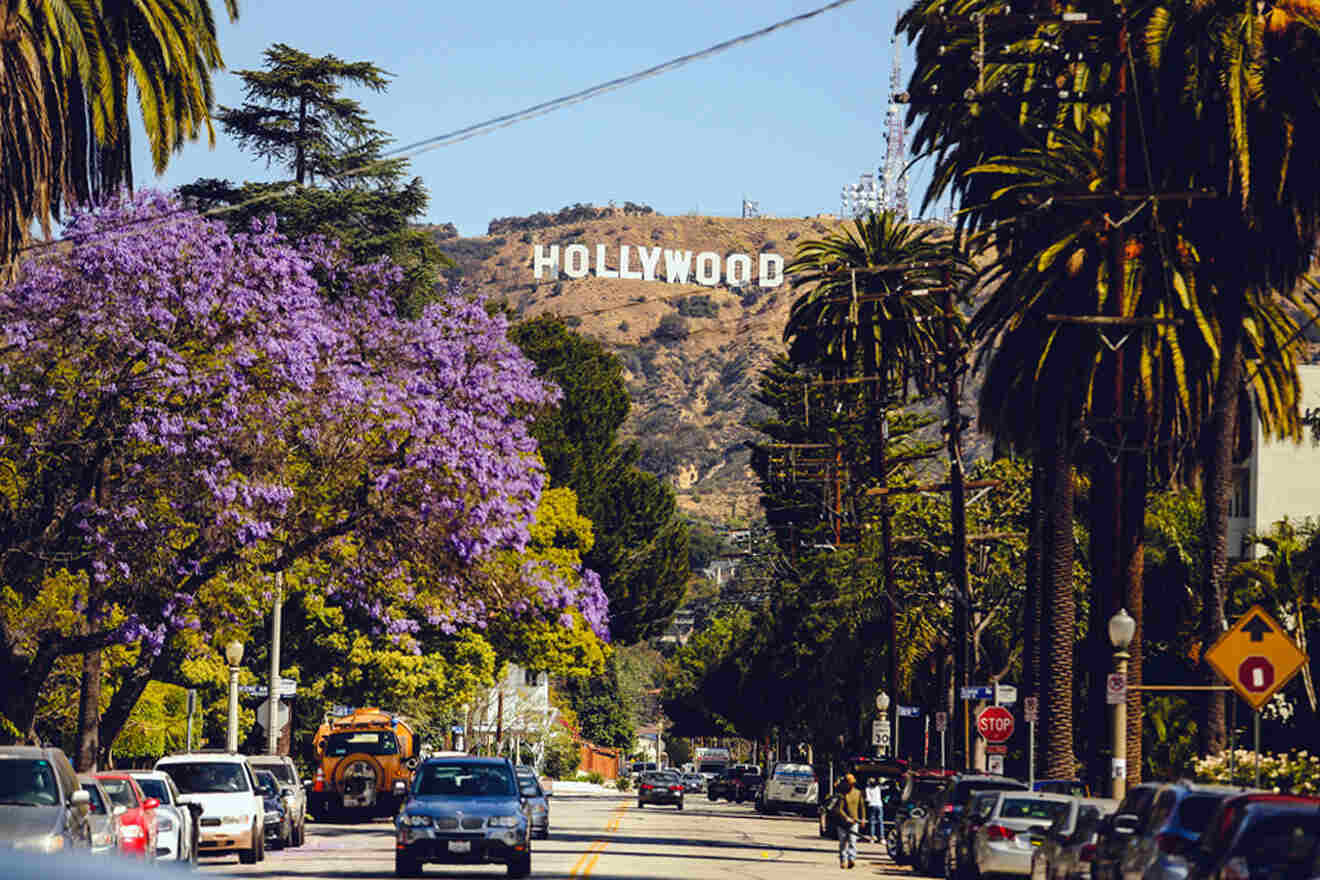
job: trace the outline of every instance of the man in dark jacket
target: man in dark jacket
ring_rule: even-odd
[[[856,784],[855,776],[849,772],[840,782],[836,791],[832,811],[836,822],[839,844],[840,868],[853,868],[855,864],[858,833],[864,817],[865,805],[862,791]]]

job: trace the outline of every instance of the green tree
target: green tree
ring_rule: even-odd
[[[636,740],[636,726],[622,695],[615,655],[611,655],[602,675],[570,679],[564,683],[563,690],[565,697],[576,713],[579,724],[578,733],[582,738],[599,746],[618,749],[625,753],[631,752]]]
[[[387,257],[405,272],[404,305],[411,312],[433,299],[441,268],[453,265],[426,231],[415,224],[429,206],[429,193],[419,177],[408,178],[408,160],[382,157],[390,138],[376,127],[360,103],[341,94],[347,85],[382,93],[388,86],[388,74],[370,62],[346,62],[333,55],[316,57],[279,42],[265,51],[265,69],[238,71],[245,88],[245,103],[239,108],[221,107],[216,115],[226,133],[255,156],[291,175],[290,180],[236,185],[224,180],[203,179],[182,187],[180,192],[201,210],[225,205],[237,207],[223,216],[233,229],[247,229],[254,219],[274,212],[284,233],[295,240],[315,235],[335,240],[360,265]]]
[[[538,375],[559,385],[564,395],[558,407],[538,414],[533,426],[552,486],[565,486],[577,492],[579,510],[592,522],[596,544],[581,556],[585,565],[600,575],[604,592],[609,596],[611,636],[615,642],[629,645],[661,634],[682,598],[689,572],[687,528],[677,513],[673,491],[659,479],[637,468],[638,449],[635,444],[620,444],[616,434],[628,415],[629,403],[619,360],[595,341],[572,332],[554,317],[540,317],[512,327],[511,338],[538,367]]]

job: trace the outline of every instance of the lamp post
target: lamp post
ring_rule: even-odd
[[[887,724],[888,720],[888,710],[891,702],[890,698],[886,692],[882,690],[877,693],[875,703],[880,716]],[[891,733],[891,754],[895,757],[897,757],[896,745],[897,741],[895,735]],[[895,732],[898,725],[894,725]]]
[[[1126,679],[1129,656],[1128,649],[1135,634],[1136,622],[1122,607],[1108,621],[1108,635],[1114,650],[1115,673],[1123,677],[1125,696],[1113,705],[1113,756],[1111,770],[1111,798],[1120,799],[1124,796],[1126,788],[1126,757],[1127,753],[1126,732],[1127,723],[1126,700]]]
[[[231,640],[225,647],[224,653],[229,666],[229,687],[227,739],[226,744],[227,752],[238,752],[238,688],[239,666],[242,659],[244,648],[243,644],[236,640]]]

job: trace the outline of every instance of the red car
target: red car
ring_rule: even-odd
[[[154,860],[157,847],[157,821],[155,809],[159,806],[159,799],[146,797],[136,781],[126,773],[104,772],[95,774],[110,797],[120,821],[121,853],[148,860]]]

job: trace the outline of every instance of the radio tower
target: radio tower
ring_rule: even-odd
[[[892,62],[885,138],[886,144],[884,163],[880,170],[881,186],[881,202],[885,210],[895,214],[901,219],[908,219],[908,185],[906,171],[905,122],[900,105],[894,101],[894,96],[902,91],[901,54],[895,38],[892,42]]]

